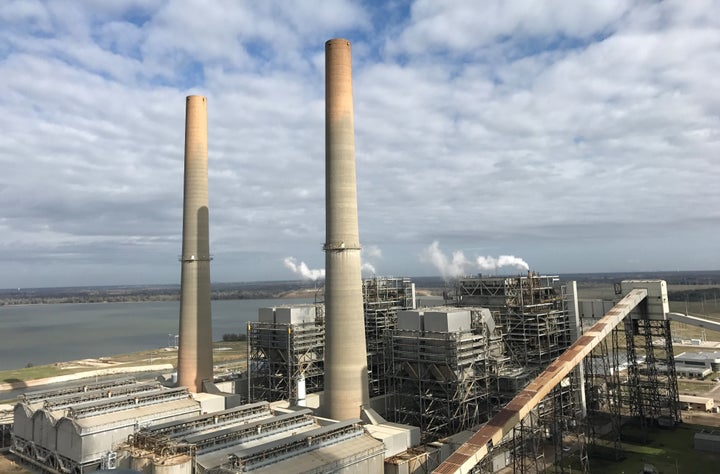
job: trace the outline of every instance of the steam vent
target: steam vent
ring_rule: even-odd
[[[361,406],[369,404],[367,364],[364,322],[359,235],[358,228],[352,85],[351,43],[344,39],[333,39],[326,42],[326,242],[324,246],[326,257],[325,303],[326,307],[325,377],[324,414],[330,418],[341,420],[360,417]]]
[[[178,385],[187,387],[194,392],[202,391],[203,379],[212,381],[213,373],[210,289],[210,269],[208,203],[208,178],[207,99],[202,96],[188,96],[186,100],[186,130],[185,137],[183,239],[181,261],[181,291],[178,366]]]

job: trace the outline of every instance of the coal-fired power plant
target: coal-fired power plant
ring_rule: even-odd
[[[322,408],[326,416],[339,420],[360,417],[361,406],[369,404],[367,364],[362,290],[361,261],[358,225],[352,84],[351,44],[343,38],[326,41],[326,240],[324,247],[326,258],[325,300],[326,320],[325,363],[325,394]]]
[[[209,233],[208,198],[208,167],[207,98],[202,96],[188,96],[186,100],[186,116],[184,174],[183,239],[181,259],[181,292],[178,361],[178,385],[187,387],[192,391],[201,392],[204,380],[212,381],[213,375],[211,313]]]
[[[164,375],[152,381],[125,377],[63,384],[19,395],[10,421],[8,408],[0,403],[0,449],[9,438],[11,454],[45,471],[66,474],[130,468],[132,472],[150,474],[256,473],[399,473],[542,472],[571,465],[590,471],[589,451],[624,460],[634,442],[625,432],[642,433],[646,445],[656,428],[672,429],[684,420],[680,409],[701,409],[703,419],[712,420],[713,398],[683,397],[678,388],[678,375],[708,379],[717,367],[715,353],[693,353],[676,366],[671,321],[719,331],[720,322],[671,312],[665,280],[625,280],[611,289],[614,299],[578,299],[578,283],[528,270],[527,274],[455,277],[453,290],[443,291],[443,306],[416,306],[415,285],[409,277],[362,279],[359,233],[353,107],[351,44],[344,38],[325,42],[326,106],[326,216],[324,304],[279,304],[258,309],[258,321],[247,323],[247,371],[225,373],[213,381],[208,192],[208,124],[206,96],[186,97],[181,286],[177,381]],[[720,452],[720,436],[698,431],[694,439],[696,451]],[[673,471],[661,455],[654,457],[665,472]]]

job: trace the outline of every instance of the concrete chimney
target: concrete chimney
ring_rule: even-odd
[[[178,361],[178,385],[187,387],[194,392],[201,392],[203,380],[212,380],[213,376],[210,283],[209,227],[208,216],[208,156],[207,133],[207,99],[202,96],[188,96],[186,100],[186,127],[185,134],[183,239],[181,261],[181,292]]]
[[[326,317],[325,362],[325,387],[323,413],[328,417],[339,420],[360,417],[361,406],[369,404],[367,363],[363,306],[359,234],[358,227],[352,84],[351,44],[343,38],[326,41],[326,242],[324,246],[326,257],[325,298]]]

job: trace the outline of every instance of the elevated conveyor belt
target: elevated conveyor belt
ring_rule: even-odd
[[[720,331],[720,321],[716,321],[710,320],[675,312],[671,312],[667,314],[669,320],[694,326],[716,331]]]
[[[467,473],[485,457],[493,446],[499,444],[502,439],[506,435],[580,363],[626,316],[649,295],[646,289],[638,288],[632,290],[561,355],[553,363],[514,398],[494,417],[474,434],[437,468],[434,472],[440,474]]]

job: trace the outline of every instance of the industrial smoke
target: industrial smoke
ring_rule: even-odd
[[[478,271],[493,272],[505,267],[513,267],[520,270],[529,270],[529,265],[521,258],[510,255],[500,255],[499,257],[485,256],[479,256],[473,261],[469,260],[462,251],[458,250],[452,252],[452,256],[449,257],[440,249],[438,241],[434,241],[431,245],[424,249],[421,255],[421,260],[432,263],[439,272],[444,280],[448,280],[466,275]]]
[[[310,269],[303,260],[298,265],[295,257],[286,257],[283,262],[285,266],[297,275],[306,280],[316,281],[325,278],[325,269]]]

